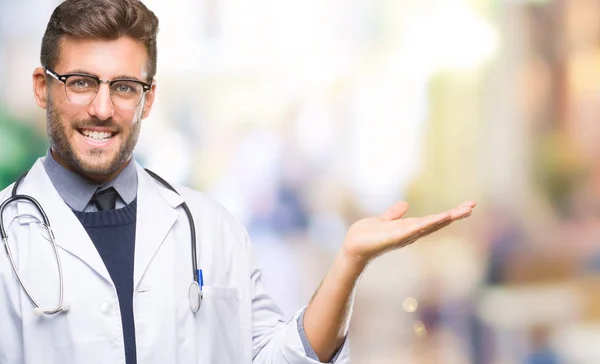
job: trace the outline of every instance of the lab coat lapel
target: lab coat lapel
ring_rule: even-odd
[[[137,211],[135,256],[134,269],[134,288],[138,285],[153,258],[160,248],[166,237],[176,221],[179,215],[176,209],[183,201],[181,197],[161,185],[156,181],[141,167],[137,164],[138,178]]]
[[[110,277],[100,256],[85,229],[66,203],[62,199],[54,187],[43,166],[42,159],[38,159],[27,175],[18,189],[17,194],[31,196],[37,200],[47,215],[58,246],[81,260],[105,279],[110,282]],[[42,218],[34,205],[28,202],[18,201],[18,214],[24,216],[18,219],[21,224],[28,224],[37,220],[26,215],[30,215]]]

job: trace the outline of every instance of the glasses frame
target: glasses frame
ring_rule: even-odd
[[[137,83],[141,85],[143,90],[142,95],[136,105],[131,108],[124,108],[116,104],[112,98],[112,91],[110,91],[111,98],[110,98],[113,105],[121,109],[127,110],[131,110],[138,106],[143,98],[145,93],[151,89],[152,85],[148,83],[135,79],[124,78],[120,78],[111,80],[103,80],[96,76],[90,74],[82,73],[77,73],[59,74],[53,70],[48,67],[44,67],[45,73],[60,82],[62,82],[65,87],[65,94],[70,101],[75,104],[80,105],[88,105],[92,103],[95,99],[99,91],[99,86],[102,84],[106,84],[110,87],[115,83],[124,81]],[[73,77],[75,76],[82,76],[91,78],[97,81],[98,87],[94,96],[88,103],[77,103],[70,100],[67,93],[66,87],[66,83],[69,77]]]

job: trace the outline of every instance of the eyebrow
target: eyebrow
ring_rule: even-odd
[[[84,70],[82,69],[76,69],[70,71],[64,74],[80,74],[92,76],[96,77],[100,79],[102,78],[98,76],[99,75]],[[124,80],[122,79],[129,80],[134,80],[142,82],[146,82],[137,78],[137,77],[125,74],[121,74],[111,80]]]

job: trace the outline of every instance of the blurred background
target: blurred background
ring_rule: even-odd
[[[539,364],[600,362],[600,57],[600,0],[255,0],[145,0],[162,22],[159,38],[158,96],[151,116],[145,121],[136,154],[139,161],[168,179],[198,188],[223,203],[248,229],[264,271],[266,286],[288,316],[308,301],[327,270],[352,221],[380,212],[400,198],[411,202],[411,217],[438,212],[471,198],[479,203],[473,216],[411,246],[380,258],[367,269],[357,294],[351,336],[353,363],[516,363]],[[7,186],[47,150],[44,112],[36,107],[31,91],[31,73],[39,64],[39,45],[48,19],[58,0],[0,0],[0,188]]]

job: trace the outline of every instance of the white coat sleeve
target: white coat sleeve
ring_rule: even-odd
[[[251,276],[252,294],[252,328],[253,364],[305,364],[319,363],[319,361],[309,358],[303,345],[298,325],[298,317],[304,313],[304,308],[297,311],[289,321],[285,322],[281,311],[265,290],[261,278],[261,272],[253,259]],[[335,357],[332,363],[348,363],[349,357],[348,338],[343,346]]]
[[[244,323],[251,333],[251,348],[247,348],[251,353],[253,364],[317,364],[319,360],[311,359],[310,355],[315,356],[313,350],[306,350],[303,344],[300,331],[304,329],[298,325],[298,318],[304,313],[304,308],[299,309],[288,321],[285,320],[283,314],[275,302],[266,291],[262,281],[262,273],[254,256],[251,242],[246,229],[225,209],[217,204],[222,216],[225,220],[225,224],[231,232],[232,241],[239,243],[231,249],[239,259],[237,267],[244,266],[240,273],[239,279],[244,281],[244,297],[247,297],[248,309],[247,315],[249,322]],[[344,364],[349,362],[348,338],[334,358],[333,363]]]

